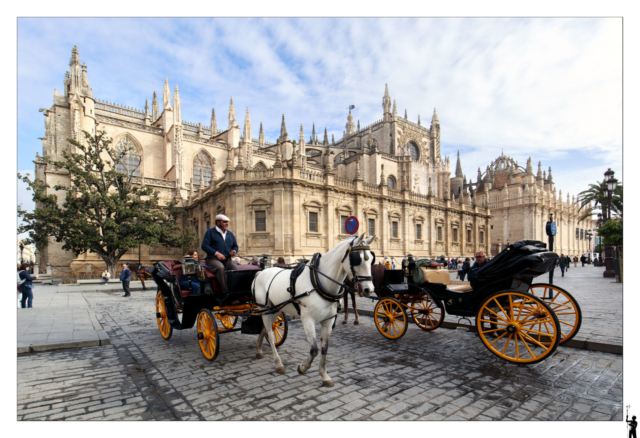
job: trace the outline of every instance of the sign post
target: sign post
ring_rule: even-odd
[[[549,247],[549,251],[553,251],[554,238],[557,232],[556,224],[553,221],[553,214],[550,213],[549,220],[546,224],[546,233],[548,237]],[[553,276],[555,268],[555,264],[549,272],[549,284],[553,284]],[[549,298],[553,298],[552,292],[553,291],[549,290]]]
[[[345,224],[345,230],[347,234],[351,235],[356,234],[359,228],[359,223],[358,219],[354,216],[349,216],[346,221]]]

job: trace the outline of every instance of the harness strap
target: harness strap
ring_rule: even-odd
[[[342,295],[342,291],[345,287],[345,285],[337,282],[319,271],[318,269],[319,261],[321,254],[319,253],[315,253],[309,266],[310,270],[310,279],[313,286],[316,291],[321,297],[327,301],[336,302],[340,300]],[[329,279],[335,283],[341,286],[340,290],[338,295],[333,295],[327,292],[322,286],[317,275],[319,273]]]

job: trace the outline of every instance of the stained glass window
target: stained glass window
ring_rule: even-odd
[[[420,155],[418,146],[414,143],[413,142],[409,142],[407,146],[408,146],[410,155],[413,161],[418,161]]]
[[[124,151],[128,151],[126,155],[122,158],[121,162],[116,165],[116,171],[120,173],[131,174],[134,176],[141,176],[141,171],[140,167],[141,157],[131,137],[125,136],[118,141],[116,145],[116,151],[120,152]]]
[[[202,178],[205,186],[209,186],[211,180],[212,172],[212,166],[211,161],[207,153],[201,150],[194,159],[193,174],[193,180],[195,186],[200,186]]]

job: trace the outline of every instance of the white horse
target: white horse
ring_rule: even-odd
[[[371,274],[371,268],[376,256],[369,250],[369,245],[375,236],[364,239],[364,234],[354,239],[342,241],[320,258],[316,269],[322,274],[315,274],[315,282],[319,287],[315,288],[310,275],[314,270],[309,267],[314,261],[308,263],[295,282],[295,296],[305,295],[299,298],[299,313],[294,304],[290,303],[283,307],[283,312],[300,317],[310,346],[310,353],[308,358],[298,366],[298,372],[303,375],[307,372],[318,353],[315,326],[318,322],[321,326],[321,354],[319,372],[324,386],[329,387],[333,386],[333,382],[326,371],[326,359],[332,327],[337,317],[338,302],[342,295],[341,286],[321,275],[323,274],[339,283],[343,283],[347,279],[360,284],[362,295],[368,297],[374,289]],[[255,279],[253,285],[256,304],[277,306],[291,299],[292,295],[289,291],[291,270],[273,267],[262,271]],[[285,369],[275,347],[275,337],[271,325],[277,318],[277,314],[263,315],[264,328],[258,339],[256,346],[256,358],[263,358],[262,345],[265,333],[269,340],[278,373],[285,374]]]

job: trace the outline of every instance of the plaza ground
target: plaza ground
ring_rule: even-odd
[[[442,328],[426,333],[411,323],[405,336],[396,342],[381,337],[369,316],[360,316],[360,325],[341,324],[341,315],[331,338],[327,369],[335,384],[334,388],[322,388],[316,360],[307,375],[298,375],[296,368],[308,355],[308,344],[299,321],[291,321],[288,338],[278,350],[288,373],[277,375],[269,347],[263,345],[264,359],[255,359],[255,337],[235,332],[221,335],[219,357],[212,363],[202,357],[194,329],[174,332],[169,342],[160,338],[155,317],[155,292],[134,291],[126,300],[120,291],[61,293],[53,286],[38,286],[35,291],[34,309],[19,310],[19,327],[27,312],[49,308],[57,313],[62,308],[78,316],[76,325],[86,331],[89,325],[107,335],[108,341],[90,347],[26,353],[18,356],[18,387],[17,416],[18,420],[145,419],[322,420],[618,420],[622,420],[622,355],[578,348],[560,347],[552,357],[536,365],[518,366],[502,361],[487,350],[474,333]],[[600,268],[577,266],[561,277],[558,269],[554,283],[572,292],[583,309],[583,324],[577,339],[605,345],[622,346],[622,285],[603,278]],[[47,337],[63,324],[52,319]],[[359,299],[358,304],[364,311],[370,301]]]

